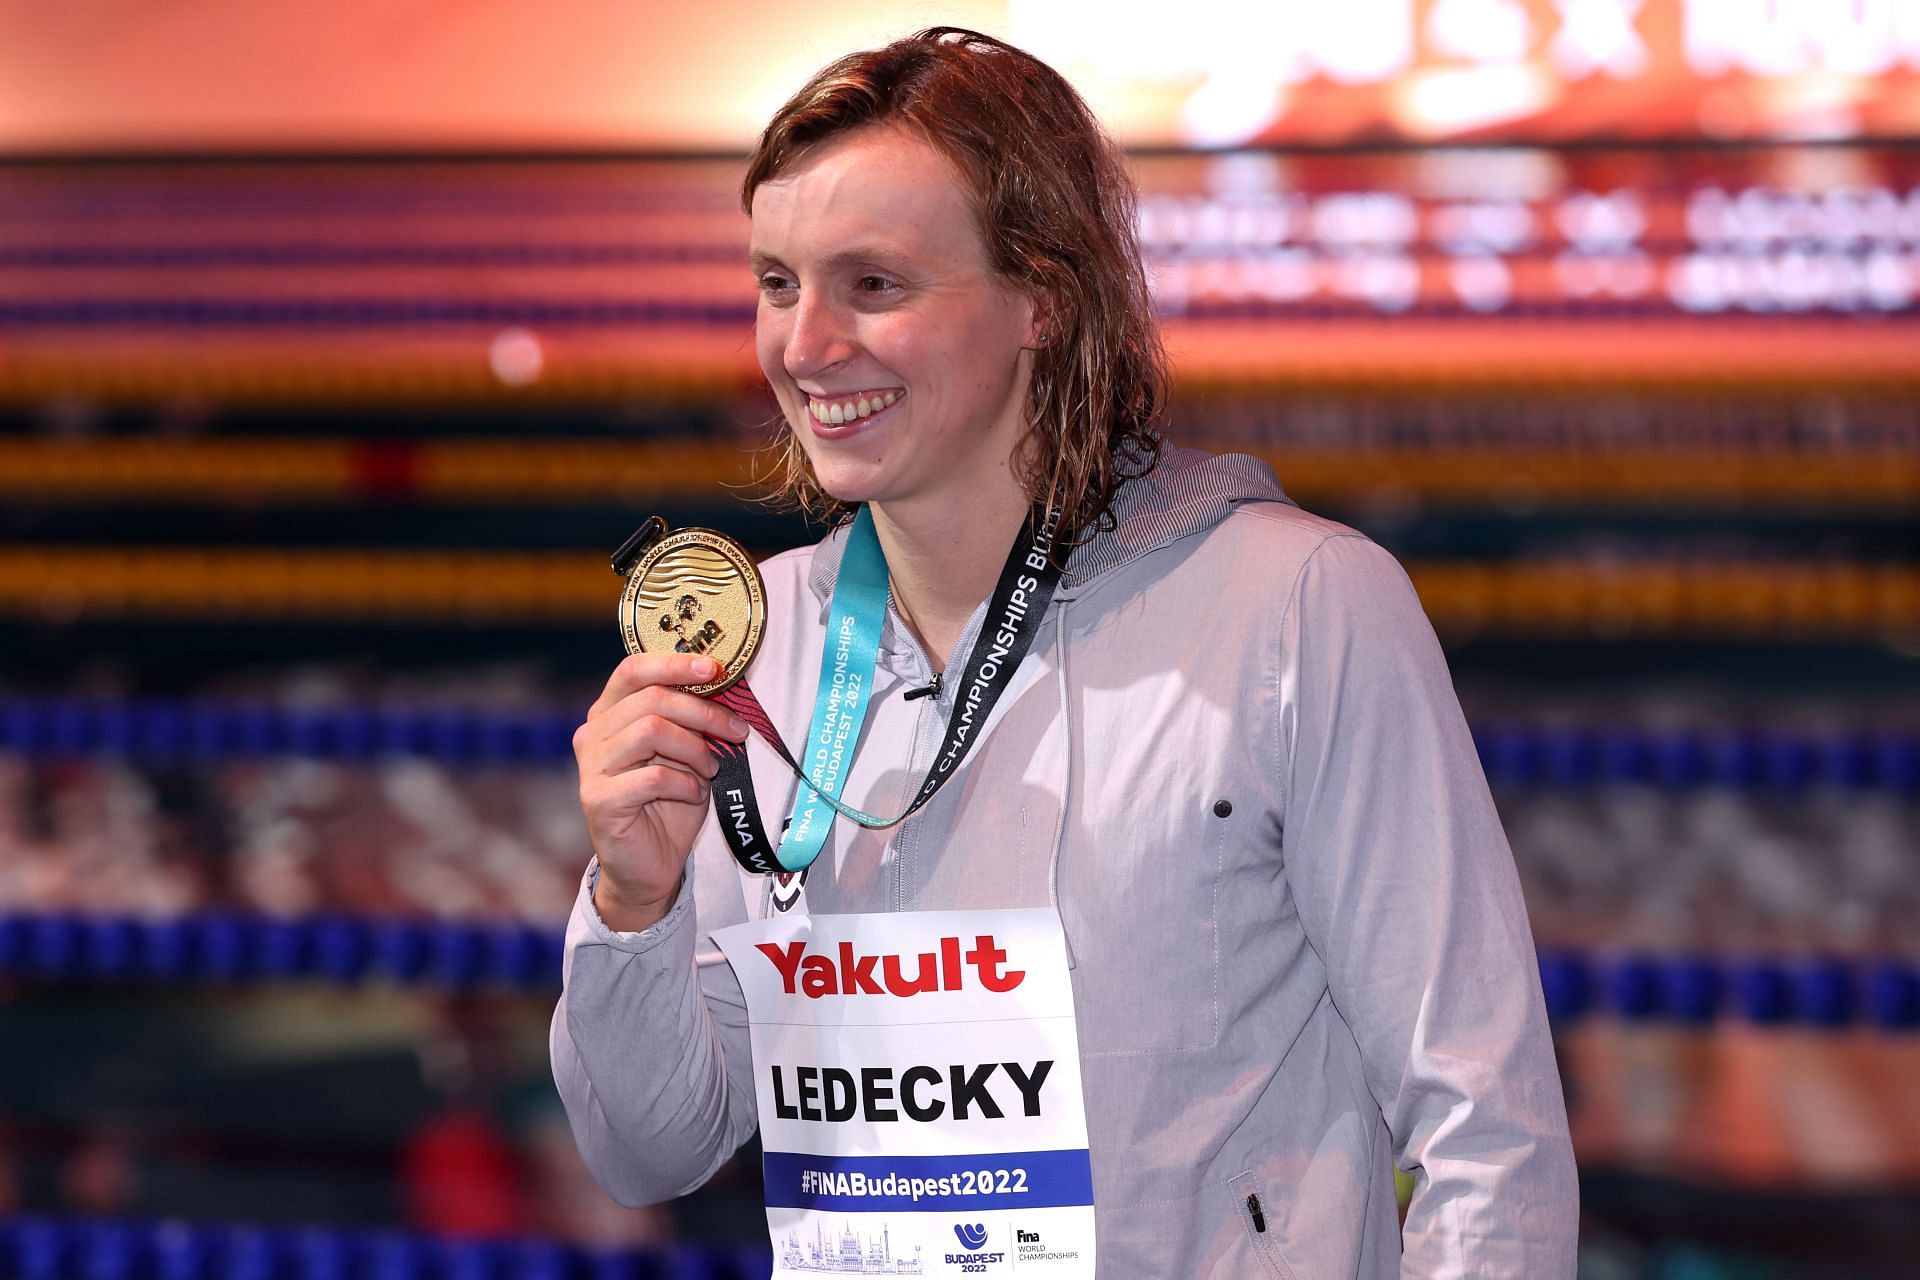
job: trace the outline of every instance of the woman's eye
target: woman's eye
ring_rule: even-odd
[[[860,292],[871,294],[880,294],[892,291],[897,287],[894,282],[887,278],[880,276],[869,275],[858,278],[858,288]]]
[[[789,278],[780,275],[776,273],[769,273],[759,277],[759,287],[764,294],[777,295],[789,293],[798,287],[796,283]]]

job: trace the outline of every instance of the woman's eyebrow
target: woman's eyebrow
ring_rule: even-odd
[[[843,270],[867,265],[879,262],[896,263],[911,257],[895,248],[877,244],[853,247],[828,255],[823,264],[830,270]]]
[[[826,272],[835,273],[879,263],[898,264],[912,261],[912,255],[893,247],[879,244],[852,247],[834,252],[823,259],[820,265]],[[759,273],[773,267],[785,267],[784,263],[773,255],[760,250],[749,253],[748,264],[752,271]]]

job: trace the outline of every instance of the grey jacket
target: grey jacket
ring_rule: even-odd
[[[1083,1065],[1102,1277],[1458,1277],[1548,1280],[1573,1275],[1578,1189],[1528,924],[1510,856],[1437,645],[1404,572],[1363,535],[1293,508],[1263,463],[1181,451],[1122,492],[1118,527],[1076,550],[1040,633],[960,774],[917,816],[888,833],[837,825],[805,888],[815,913],[1055,905],[1068,940]],[[752,1133],[756,1111],[741,990],[707,932],[768,913],[768,884],[734,868],[710,817],[677,905],[645,933],[611,933],[592,910],[590,866],[568,930],[565,990],[551,1026],[553,1068],[582,1152],[603,1186],[624,1203],[658,1202],[697,1187]],[[871,813],[903,808],[938,746],[952,697],[901,699],[931,675],[913,636],[892,616],[845,797]],[[841,536],[766,562],[770,626],[748,679],[790,742],[808,724]],[[793,779],[756,741],[751,759],[767,822],[776,829],[794,794]],[[1417,1180],[1403,1233],[1396,1220],[1395,1164]],[[984,603],[955,650],[964,657],[985,613]]]

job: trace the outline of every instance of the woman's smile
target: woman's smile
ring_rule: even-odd
[[[835,428],[854,427],[892,407],[905,394],[897,389],[878,389],[830,396],[807,396],[807,407],[814,428],[831,436]]]

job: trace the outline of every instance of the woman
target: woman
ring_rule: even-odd
[[[784,415],[788,495],[824,515],[861,514],[819,544],[767,562],[768,639],[748,674],[774,725],[795,736],[813,715],[842,565],[866,537],[883,557],[887,602],[875,673],[842,794],[861,810],[897,814],[943,766],[958,731],[971,754],[907,823],[880,831],[837,820],[805,880],[806,911],[905,928],[998,911],[1049,922],[1072,973],[1067,1060],[954,1065],[952,1105],[989,1127],[1065,1105],[1090,1156],[1092,1257],[1060,1262],[1031,1229],[947,1211],[947,1266],[1055,1261],[1057,1275],[1202,1276],[1571,1276],[1577,1200],[1560,1091],[1515,873],[1441,657],[1403,572],[1362,535],[1296,510],[1261,463],[1157,448],[1165,376],[1132,227],[1133,192],[1117,157],[1070,86],[1027,54],[975,33],[939,28],[827,66],[774,117],[751,160],[744,189],[758,286],[757,354]],[[703,735],[745,742],[744,722],[678,687],[713,679],[706,659],[672,654],[623,661],[575,738],[595,853],[568,933],[567,986],[552,1028],[555,1072],[587,1162],[616,1199],[655,1202],[701,1184],[761,1121],[820,1120],[787,1090],[816,1079],[754,1061],[765,1017],[709,938],[766,937],[786,897],[733,865],[707,801],[716,763]],[[814,974],[803,928],[755,945],[782,970],[787,998],[883,995],[853,947]],[[1049,602],[1016,619],[1003,590],[1048,510],[1063,572]],[[1028,645],[989,711],[967,705],[1004,621]],[[884,1053],[859,1068],[870,1134],[905,1127]],[[748,751],[759,796],[785,804],[795,784],[756,738]],[[769,1140],[769,1200],[781,1273],[811,1265],[775,1198]],[[980,933],[973,977],[1019,981]],[[1395,1219],[1394,1165],[1416,1177],[1404,1234]]]

